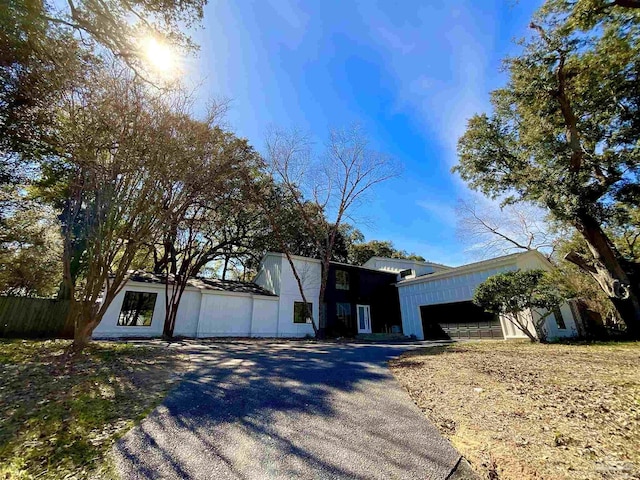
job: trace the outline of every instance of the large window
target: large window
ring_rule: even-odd
[[[351,320],[352,316],[351,311],[351,303],[336,303],[336,314],[337,318],[344,326],[349,327],[351,324]]]
[[[349,290],[350,286],[349,285],[349,273],[346,271],[340,270],[336,270],[336,289],[343,290]]]
[[[294,323],[307,323],[307,308],[306,310],[304,302],[294,302],[294,320],[293,318]],[[312,303],[307,303],[308,311],[312,316],[312,307]]]
[[[553,315],[555,319],[558,329],[564,330],[566,329],[566,325],[560,309],[556,307],[553,311]]]
[[[157,293],[126,291],[117,325],[122,326],[150,326],[152,322],[153,313],[157,296]]]

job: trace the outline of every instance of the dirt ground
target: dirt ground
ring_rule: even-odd
[[[622,343],[579,345],[514,343],[495,341],[484,341],[427,348],[409,352],[389,364],[393,372],[415,402],[481,475],[489,479],[640,479],[640,343]]]

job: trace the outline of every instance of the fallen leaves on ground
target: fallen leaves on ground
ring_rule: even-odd
[[[414,401],[440,430],[486,479],[523,479],[640,479],[640,343],[583,344],[579,345],[553,344],[549,345],[487,341],[426,348],[407,353],[390,363],[391,369]]]

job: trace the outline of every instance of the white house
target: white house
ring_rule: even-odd
[[[314,333],[311,325],[302,314],[302,297],[289,264],[283,254],[271,253],[264,257],[257,277],[254,283],[208,279],[190,279],[179,305],[174,334],[178,336],[195,337],[303,337]],[[155,275],[145,273],[133,275],[119,294],[115,297],[101,322],[93,333],[94,338],[158,337],[163,333],[165,310],[165,285],[163,279]],[[312,303],[313,315],[317,326],[321,264],[319,260],[294,256],[294,264],[302,279],[307,301]]]
[[[420,339],[433,338],[434,332],[453,338],[521,338],[525,335],[504,318],[497,319],[485,313],[471,302],[476,287],[491,275],[506,270],[542,268],[552,268],[545,258],[536,251],[497,258],[454,268],[435,263],[374,257],[361,267],[334,264],[332,268],[341,271],[341,275],[329,275],[333,282],[340,282],[334,301],[342,308],[327,310],[339,316],[339,322],[351,322],[355,332],[371,331],[372,324],[384,332],[384,325],[402,325],[403,333]],[[190,280],[180,303],[174,334],[187,337],[301,337],[314,335],[313,328],[307,319],[297,280],[284,253],[268,253],[261,261],[258,273],[253,283],[196,278]],[[147,273],[134,274],[111,304],[102,321],[92,334],[96,338],[157,337],[162,335],[165,312],[165,286],[163,278]],[[320,260],[293,255],[293,261],[316,325],[319,325],[319,296],[322,268]],[[577,331],[573,312],[568,304],[544,322],[548,338],[576,336]],[[374,308],[370,308],[358,287],[370,282],[374,273],[378,281],[388,285],[376,298],[368,300]],[[361,330],[360,323],[368,324],[368,330]]]
[[[397,283],[404,335],[415,335],[419,340],[427,337],[425,329],[437,326],[449,336],[453,338],[526,338],[525,334],[506,318],[496,319],[482,312],[480,308],[471,303],[476,288],[489,277],[498,273],[511,270],[552,269],[551,264],[537,250],[500,257],[454,268],[441,269],[430,274],[404,279]],[[549,316],[543,325],[548,338],[574,337],[578,334],[573,310],[569,304],[564,304],[559,311]],[[535,330],[529,320],[529,330],[535,334]],[[530,311],[522,314],[530,317]]]

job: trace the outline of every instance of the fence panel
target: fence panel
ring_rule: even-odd
[[[68,338],[73,336],[73,330],[65,325],[69,304],[69,300],[61,300],[20,297],[0,297],[0,337],[11,338]]]

